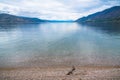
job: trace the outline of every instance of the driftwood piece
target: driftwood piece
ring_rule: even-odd
[[[74,66],[73,66],[71,70],[66,74],[68,75],[72,75],[75,70],[76,70]]]

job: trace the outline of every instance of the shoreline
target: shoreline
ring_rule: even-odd
[[[40,67],[36,66],[38,67],[30,67],[14,68],[0,68],[0,80],[120,80],[120,66],[74,66],[75,68],[71,74],[67,75],[73,68],[71,67],[73,66],[60,66],[44,67]]]
[[[56,65],[58,66],[54,65],[52,66],[32,66],[34,67],[31,66],[27,67],[29,66],[24,67],[26,66],[20,67],[0,67],[0,71],[3,70],[13,70],[22,69],[26,69],[39,68],[43,69],[52,68],[71,68],[73,66],[68,65],[70,66],[62,65]],[[74,67],[79,68],[97,68],[101,69],[101,68],[105,69],[116,68],[120,68],[120,66],[114,65],[116,66],[108,66],[110,65],[106,66],[101,65],[103,66],[96,65],[95,67],[95,65],[91,65],[79,66],[73,65]]]

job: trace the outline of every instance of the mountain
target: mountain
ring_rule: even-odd
[[[115,6],[113,7],[112,7],[103,11],[99,12],[89,15],[86,17],[78,18],[80,19],[76,20],[77,22],[84,23],[89,23],[93,22],[91,23],[98,22],[120,22],[120,6]]]
[[[0,15],[0,23],[36,23],[45,22],[45,20],[37,19],[39,18],[34,18],[22,17],[8,14],[2,13]]]

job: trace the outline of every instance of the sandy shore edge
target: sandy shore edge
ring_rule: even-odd
[[[120,66],[73,66],[75,67],[71,66],[72,67],[64,66],[55,66],[51,67],[31,67],[15,68],[0,68],[0,80],[120,80]]]

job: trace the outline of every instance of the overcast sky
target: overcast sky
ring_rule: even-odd
[[[96,12],[101,11],[107,8],[114,6],[118,6],[120,4],[120,0],[0,0],[0,10],[1,12],[5,12],[15,15],[17,15],[29,17],[35,17],[44,19],[53,20],[74,20],[81,17],[86,16],[89,14],[95,13]]]

